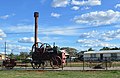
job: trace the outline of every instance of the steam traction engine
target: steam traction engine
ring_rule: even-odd
[[[32,63],[31,61],[32,66],[34,69],[39,68],[42,64],[42,67],[45,67],[46,65],[46,61],[49,61],[52,68],[58,68],[62,66],[62,62],[61,55],[63,53],[58,53],[57,46],[51,47],[49,44],[45,43],[37,43],[38,46],[35,48],[35,44],[36,45],[35,43],[32,47],[33,54],[32,52]]]
[[[58,49],[56,45],[55,47],[55,43],[52,48],[48,43],[41,43],[37,41],[38,26],[38,19],[39,13],[37,12],[34,13],[35,21],[35,42],[32,47],[32,59],[31,64],[34,69],[36,69],[40,67],[40,66],[45,67],[46,65],[46,61],[49,61],[50,62],[50,66],[53,68],[58,68],[62,66],[63,66],[62,61],[62,53],[57,51],[59,50]]]

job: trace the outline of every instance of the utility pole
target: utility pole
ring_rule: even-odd
[[[6,40],[5,42],[5,61],[6,59]]]
[[[34,40],[35,47],[35,53],[36,51],[37,46],[38,48],[38,42],[37,44],[38,40],[37,41],[38,37],[38,21],[39,13],[38,12],[34,12],[35,22],[35,42]]]

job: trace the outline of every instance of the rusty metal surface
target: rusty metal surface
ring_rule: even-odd
[[[38,21],[39,13],[38,12],[34,12],[35,22],[35,41],[33,42],[37,45],[35,45],[35,49],[38,45],[36,43],[38,42],[37,38],[38,40]],[[35,50],[36,52],[36,49]]]

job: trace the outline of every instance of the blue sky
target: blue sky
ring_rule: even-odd
[[[50,44],[53,44],[53,42],[56,42],[56,46],[57,45],[61,47],[71,47],[75,48],[80,51],[85,50],[91,47],[96,50],[97,50],[103,47],[120,47],[119,41],[120,37],[120,1],[118,0],[110,0],[108,4],[108,0],[1,0],[0,5],[0,52],[4,52],[4,43],[6,40],[7,44],[7,53],[11,53],[12,51],[16,53],[18,53],[22,51],[29,51],[34,41],[34,17],[33,15],[35,11],[39,12],[39,32],[38,37],[39,35],[39,41],[44,42],[46,42]]]

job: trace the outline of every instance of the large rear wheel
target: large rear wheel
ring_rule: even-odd
[[[62,66],[62,61],[60,57],[58,56],[53,57],[50,61],[50,64],[53,69],[57,68],[61,68],[59,67]]]

